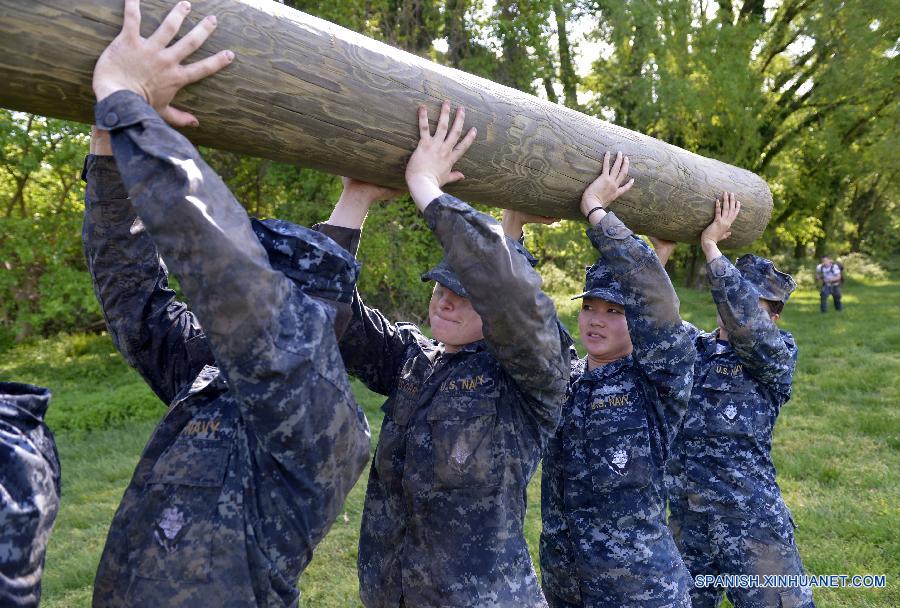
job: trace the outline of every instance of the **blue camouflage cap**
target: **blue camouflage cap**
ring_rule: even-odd
[[[352,255],[323,233],[282,220],[274,219],[261,220],[251,217],[252,229],[267,253],[271,266],[288,277],[309,296],[348,304],[352,302],[354,290],[360,271],[360,265]]]
[[[458,295],[465,298],[469,298],[468,294],[456,275],[450,267],[445,257],[437,265],[421,275],[422,282],[431,281],[435,281],[445,286]],[[529,264],[533,267],[537,266],[538,261],[524,246],[522,243],[507,236],[505,241],[509,247],[525,257]]]
[[[469,295],[463,286],[445,258],[444,257],[437,265],[421,275],[421,280],[424,282],[431,280],[441,284],[463,298],[469,298]]]
[[[786,303],[790,295],[796,288],[796,281],[788,274],[777,270],[772,261],[752,254],[747,254],[737,259],[735,266],[740,271],[741,275],[756,287],[761,298]]]
[[[625,300],[620,283],[614,276],[611,270],[601,259],[593,265],[586,268],[586,275],[584,291],[583,293],[573,297],[572,299],[587,298],[595,298],[625,306]]]

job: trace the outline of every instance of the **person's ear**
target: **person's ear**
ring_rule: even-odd
[[[770,317],[772,321],[777,323],[780,318],[780,313],[770,313]]]

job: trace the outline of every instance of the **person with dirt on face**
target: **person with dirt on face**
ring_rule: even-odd
[[[464,111],[459,109],[451,126],[449,103],[444,103],[433,133],[424,107],[419,110],[420,141],[407,166],[406,179],[411,196],[444,250],[444,259],[421,277],[435,283],[428,310],[432,337],[411,323],[393,322],[354,295],[352,320],[340,344],[347,370],[374,391],[388,397],[382,408],[385,414],[367,488],[359,546],[358,569],[361,599],[366,608],[510,607],[533,608],[546,607],[523,534],[527,486],[538,465],[543,446],[556,427],[565,391],[568,344],[563,342],[553,301],[541,291],[541,278],[496,221],[441,190],[444,185],[463,178],[453,167],[475,140],[474,128],[463,137]],[[320,229],[355,253],[363,221],[372,202],[389,194],[374,185],[349,180],[329,220]]]

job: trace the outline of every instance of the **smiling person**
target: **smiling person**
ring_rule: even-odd
[[[796,284],[791,276],[776,269],[771,261],[749,253],[732,264],[719,250],[718,242],[728,237],[741,206],[732,193],[724,193],[722,200],[716,200],[714,221],[701,233],[701,246],[707,259],[707,274],[717,311],[718,330],[706,333],[687,323],[697,351],[692,398],[669,463],[669,523],[691,575],[803,575],[803,568],[794,537],[794,523],[778,486],[771,451],[774,428],[780,410],[791,397],[797,350],[792,334],[779,330],[776,322]],[[734,608],[812,608],[813,601],[809,587],[727,588],[726,593]],[[721,587],[698,587],[691,590],[693,608],[714,608],[721,602]],[[660,240],[654,244],[663,265],[675,244]]]
[[[569,390],[559,427],[544,455],[542,482],[542,523],[540,558],[545,596],[552,608],[649,607],[689,607],[689,577],[665,521],[664,468],[670,443],[689,399],[695,351],[679,315],[679,300],[665,272],[651,248],[605,208],[633,185],[627,178],[629,159],[619,154],[611,167],[609,152],[604,157],[602,173],[584,192],[580,208],[591,225],[586,233],[601,257],[587,272],[578,326],[587,357],[572,362]]]
[[[453,167],[475,138],[474,128],[460,141],[464,120],[462,108],[449,126],[450,107],[445,103],[432,136],[425,108],[419,110],[420,141],[407,166],[406,179],[412,198],[444,249],[445,259],[421,277],[435,283],[428,310],[433,340],[412,324],[391,322],[378,311],[365,306],[356,293],[351,321],[340,347],[348,370],[374,391],[389,397],[383,406],[385,414],[367,488],[359,548],[358,567],[361,599],[367,608],[546,606],[531,562],[523,532],[527,484],[536,470],[543,446],[556,427],[565,391],[568,346],[561,340],[554,303],[541,291],[541,279],[495,220],[440,190],[443,185],[463,178]],[[328,222],[318,228],[356,253],[362,223],[371,204],[388,193],[378,187],[349,180]]]
[[[168,105],[180,87],[223,69],[234,58],[226,50],[186,66],[181,64],[215,29],[215,18],[207,17],[174,45],[168,46],[190,11],[190,3],[179,2],[149,39],[141,38],[139,1],[126,0],[123,30],[98,59],[94,72],[96,128],[85,165],[86,193],[83,238],[88,267],[112,341],[168,408],[148,442],[111,523],[94,584],[93,607],[237,608],[298,606],[298,580],[369,459],[369,428],[352,394],[337,342],[347,319],[359,265],[349,253],[320,233],[279,220],[251,221],[220,178],[207,165],[193,145],[163,120],[188,127],[197,119]],[[167,267],[177,277],[192,308],[178,301],[169,286]]]

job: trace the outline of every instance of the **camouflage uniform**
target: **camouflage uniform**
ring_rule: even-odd
[[[678,297],[652,250],[611,213],[586,232],[603,257],[588,272],[584,296],[604,299],[625,306],[634,353],[588,372],[586,359],[573,361],[568,395],[560,426],[544,456],[542,483],[542,522],[540,554],[544,591],[552,607],[637,607],[688,606],[689,576],[666,525],[663,475],[670,442],[688,403],[695,352],[678,314]]]
[[[452,355],[410,323],[390,323],[379,311],[367,308],[357,296],[353,304],[353,318],[340,346],[348,369],[374,391],[389,397],[383,406],[385,415],[369,479],[360,539],[358,567],[362,602],[369,608],[427,607],[545,607],[523,533],[527,485],[537,466],[543,446],[556,426],[565,390],[566,347],[561,341],[553,302],[540,290],[541,280],[524,257],[514,252],[496,221],[446,194],[432,201],[423,214],[445,249],[446,260],[425,275],[468,297],[483,321],[485,339],[468,345]],[[329,226],[329,233],[354,252],[359,232]]]
[[[692,398],[669,465],[670,526],[692,575],[743,574],[803,574],[802,565],[794,540],[793,522],[776,482],[776,472],[770,456],[774,426],[780,409],[790,399],[797,351],[792,335],[779,329],[759,304],[760,297],[784,302],[795,286],[790,276],[776,271],[770,261],[750,255],[741,257],[735,267],[723,255],[709,263],[707,273],[721,320],[728,333],[728,341],[718,340],[718,331],[706,334],[688,323],[697,351]],[[812,607],[810,589],[728,589],[728,597],[736,608]],[[713,608],[721,602],[722,589],[710,587],[692,589],[693,608]]]
[[[296,583],[368,460],[370,439],[367,424],[351,393],[335,334],[336,310],[348,311],[359,267],[350,255],[322,234],[280,222],[251,223],[233,196],[187,140],[166,125],[142,99],[130,92],[117,92],[96,105],[97,125],[110,130],[121,182],[110,157],[88,157],[84,242],[89,269],[114,343],[169,408],[147,445],[111,525],[95,583],[93,605],[191,607],[297,606],[299,594]],[[197,315],[174,298],[160,254],[168,261]]]
[[[43,421],[51,395],[49,389],[20,383],[0,382],[0,606],[7,608],[37,608],[41,595],[41,581],[47,544],[59,507],[60,483],[60,466],[53,435]]]

